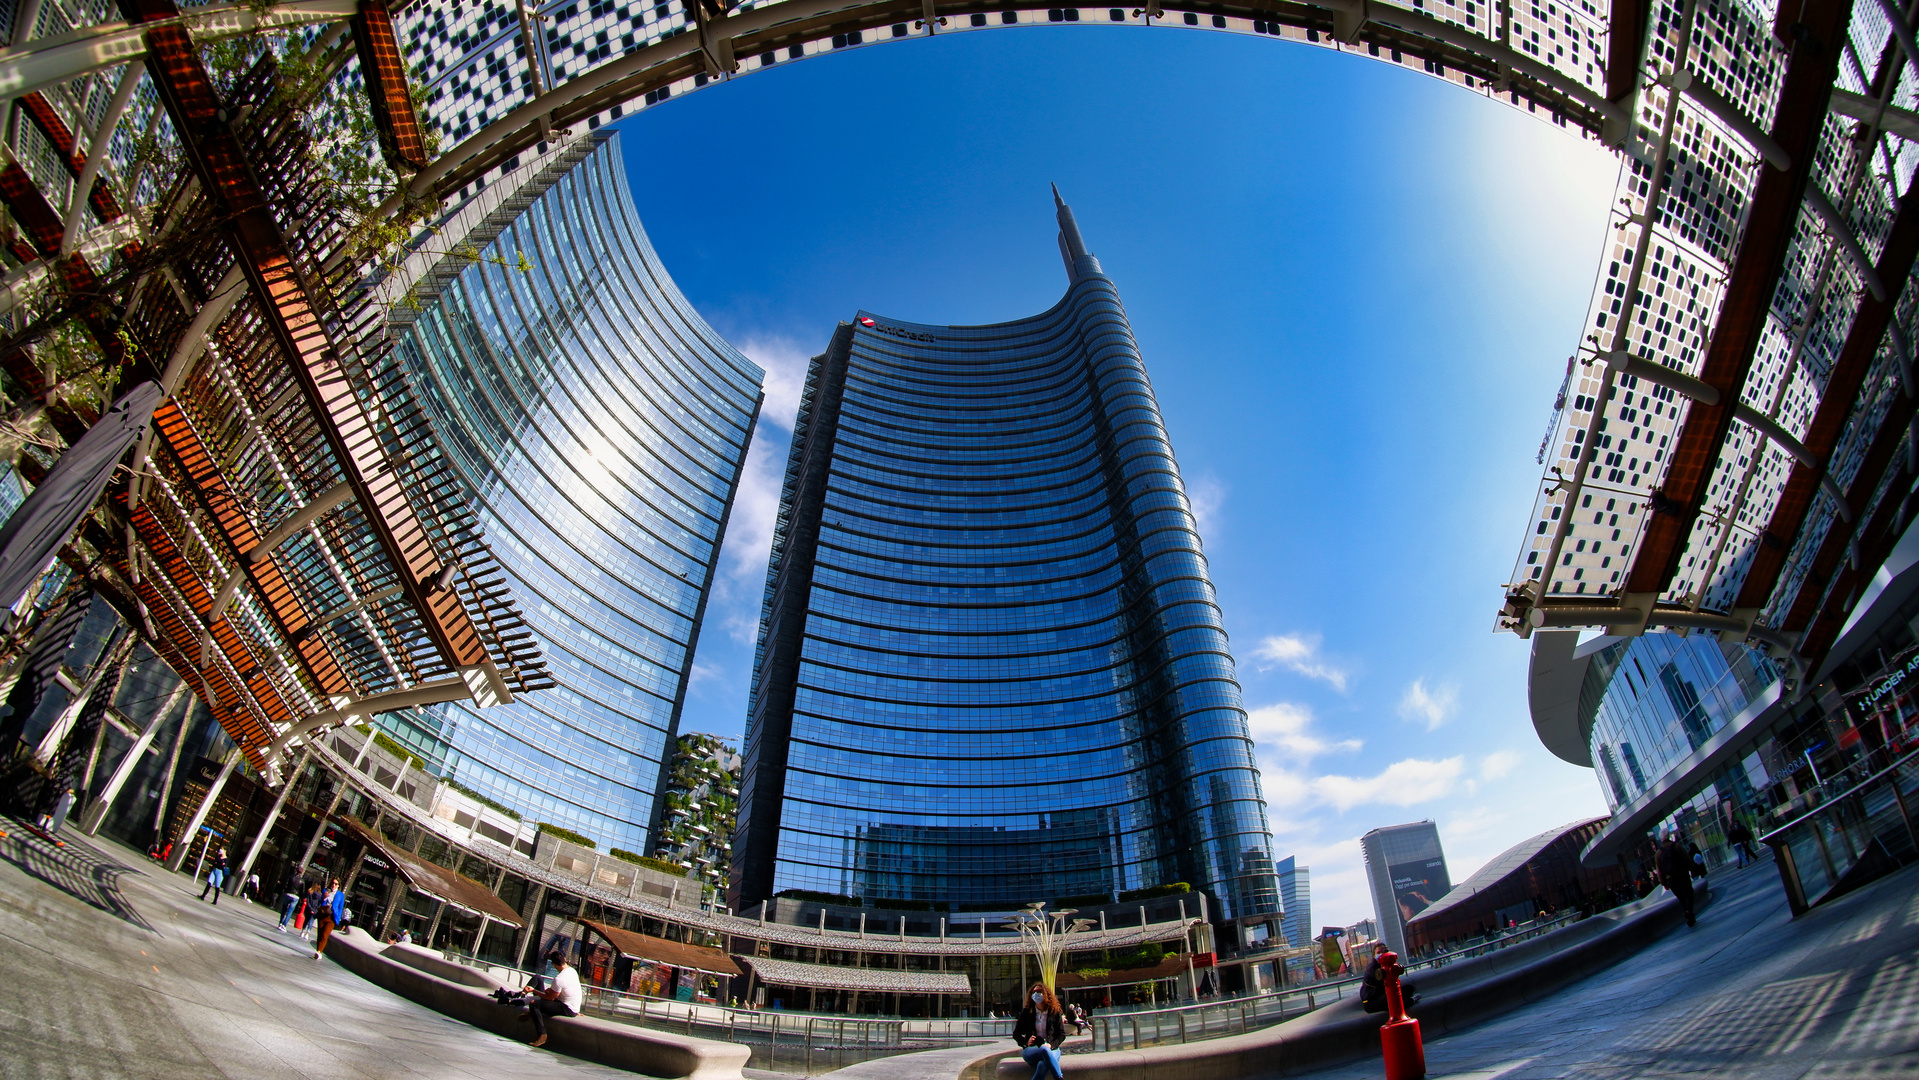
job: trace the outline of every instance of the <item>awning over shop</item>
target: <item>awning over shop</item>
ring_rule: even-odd
[[[1062,972],[1057,977],[1057,986],[1061,989],[1077,989],[1134,984],[1176,978],[1188,972],[1187,958],[1183,953],[1166,958],[1150,967],[1110,971],[1096,974],[1092,972]]]
[[[481,883],[451,870],[428,862],[400,847],[351,818],[342,816],[334,818],[380,858],[393,866],[412,888],[428,894],[453,907],[486,917],[507,927],[520,928],[525,924],[518,913]]]
[[[740,955],[735,958],[753,969],[760,981],[774,985],[833,990],[872,992],[970,994],[972,990],[969,979],[963,972],[947,972],[851,967],[798,962]]]
[[[728,955],[717,949],[680,942],[626,930],[590,920],[580,920],[581,924],[603,938],[619,953],[631,959],[695,970],[718,976],[738,976],[743,973]]]

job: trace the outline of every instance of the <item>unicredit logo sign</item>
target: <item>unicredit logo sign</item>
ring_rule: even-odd
[[[912,331],[901,328],[877,324],[871,317],[861,317],[857,320],[861,326],[882,334],[908,340],[931,342],[936,340],[935,336],[929,332]]]

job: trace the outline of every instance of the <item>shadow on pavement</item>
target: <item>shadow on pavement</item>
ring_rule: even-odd
[[[31,827],[12,818],[2,818],[9,837],[0,843],[0,858],[18,867],[26,873],[100,910],[147,931],[154,930],[121,891],[118,881],[123,874],[141,872],[103,856],[90,846],[76,840],[70,830],[63,835],[64,847],[57,847],[39,838]]]

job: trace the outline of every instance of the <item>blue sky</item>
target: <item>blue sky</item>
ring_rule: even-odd
[[[768,370],[767,402],[725,548],[681,730],[740,735],[773,509],[805,362],[858,307],[927,323],[992,323],[1040,312],[1064,292],[1047,182],[1057,182],[1125,301],[1192,496],[1246,693],[1278,850],[1312,867],[1314,922],[1345,925],[1372,914],[1356,839],[1369,828],[1432,817],[1438,823],[1455,882],[1519,839],[1604,809],[1593,773],[1551,759],[1534,738],[1525,705],[1525,643],[1490,631],[1540,474],[1533,458],[1587,307],[1617,161],[1560,128],[1429,77],[1313,47],[1200,31],[1091,26],[1021,28],[887,44],[782,67],[677,99],[622,122],[635,199],[664,262],[705,318]]]

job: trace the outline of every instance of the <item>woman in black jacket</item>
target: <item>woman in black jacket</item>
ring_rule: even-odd
[[[1065,1038],[1065,1022],[1061,1007],[1051,990],[1040,981],[1032,985],[1015,1025],[1013,1037],[1022,1050],[1022,1059],[1034,1067],[1031,1080],[1063,1080],[1059,1049]]]

